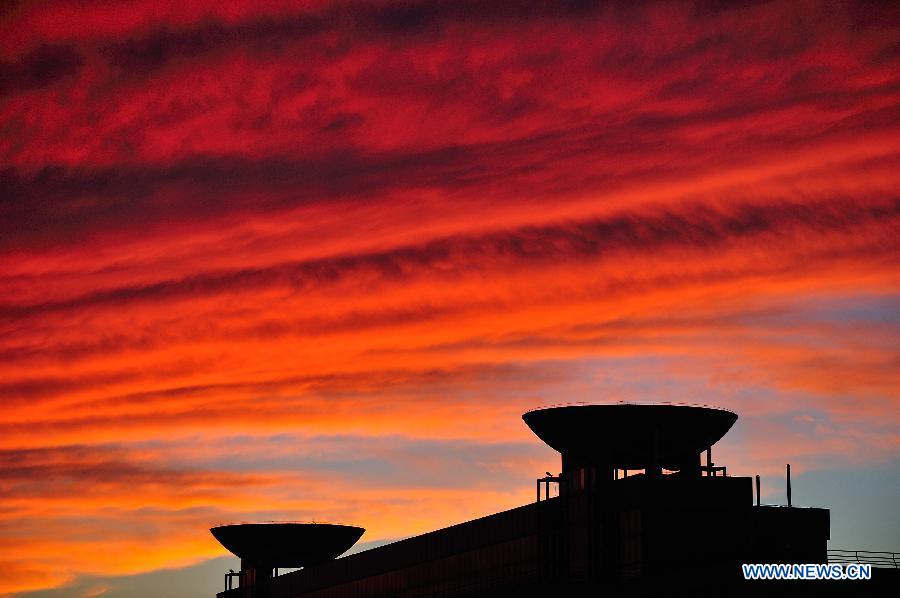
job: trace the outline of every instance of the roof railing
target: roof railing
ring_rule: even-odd
[[[543,405],[528,409],[525,413],[533,412],[551,408],[574,406],[597,406],[620,405],[643,406],[657,406],[661,405],[670,406],[697,407],[729,412],[734,413],[732,410],[719,406],[699,403],[695,403],[671,401],[625,401],[621,400],[613,402],[597,402],[575,401],[563,402]]]
[[[222,527],[232,525],[260,525],[283,524],[325,525],[353,525],[331,520],[326,521],[306,520],[250,520],[244,521],[229,520],[225,521],[217,521],[210,527]]]
[[[827,549],[828,562],[838,564],[870,564],[877,568],[900,568],[900,553],[883,551],[850,550],[842,549]]]

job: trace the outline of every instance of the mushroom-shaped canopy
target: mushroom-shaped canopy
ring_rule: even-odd
[[[736,413],[719,408],[662,404],[586,404],[543,408],[527,412],[523,416],[524,421],[540,439],[567,457],[584,464],[588,463],[626,469],[641,469],[657,464],[668,469],[679,469],[690,464],[698,464],[699,454],[723,437],[737,419]]]
[[[334,559],[354,545],[365,532],[363,528],[353,526],[321,523],[243,523],[213,527],[210,531],[213,535],[224,547],[244,561],[273,567],[300,568]]]

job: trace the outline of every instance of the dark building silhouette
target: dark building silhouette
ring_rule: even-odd
[[[870,581],[744,581],[741,563],[826,563],[830,523],[828,509],[759,505],[759,480],[755,490],[752,478],[728,476],[726,468],[712,463],[711,448],[738,419],[732,411],[696,406],[619,404],[551,407],[528,412],[522,417],[537,436],[562,454],[562,473],[536,479],[536,502],[338,559],[362,534],[362,528],[316,524],[261,524],[214,527],[212,533],[242,560],[242,572],[226,574],[226,589],[218,598],[327,598],[523,596],[720,596],[768,594],[815,595],[892,594],[898,587],[897,570],[878,570]],[[277,567],[305,567],[298,571],[277,576]]]

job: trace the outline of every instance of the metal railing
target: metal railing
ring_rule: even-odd
[[[900,553],[881,551],[851,550],[836,549],[828,549],[827,554],[829,563],[844,564],[870,564],[877,568],[900,568]]]
[[[526,413],[557,407],[580,406],[598,406],[618,405],[641,406],[656,406],[660,405],[675,406],[698,407],[728,411],[734,413],[732,410],[710,404],[669,401],[627,401],[605,402],[568,401],[543,405],[526,410]]]

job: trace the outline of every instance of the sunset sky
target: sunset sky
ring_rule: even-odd
[[[784,503],[784,463],[794,470],[794,502],[832,508],[832,547],[900,551],[900,110],[900,5],[884,2],[789,2],[605,3],[552,1],[296,2],[154,0],[115,2],[18,0],[0,10],[0,595],[32,598],[215,595],[227,569],[238,565],[207,531],[215,523],[263,520],[335,521],[366,526],[363,548],[533,501],[534,478],[559,468],[558,455],[532,435],[519,416],[535,406],[574,401],[672,401],[718,405],[741,416],[713,455],[735,475],[763,475],[763,502]]]

